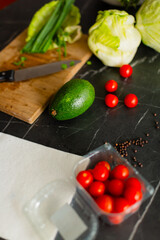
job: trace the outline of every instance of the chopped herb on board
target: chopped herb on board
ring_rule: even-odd
[[[63,70],[67,69],[67,64],[62,64],[61,67]]]
[[[61,68],[64,70],[68,68],[67,64],[63,64],[65,63],[61,64]],[[75,64],[74,60],[73,62],[72,60],[69,64],[70,66],[74,66]]]
[[[14,65],[24,67],[24,62],[28,59],[26,57],[22,56],[21,56],[19,61],[15,62],[13,62]]]
[[[27,60],[27,58],[23,56],[19,59],[23,62]]]
[[[74,60],[73,62],[72,60],[70,63],[70,66],[74,66],[75,64]]]

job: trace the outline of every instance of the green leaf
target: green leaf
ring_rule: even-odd
[[[67,64],[62,64],[61,67],[63,70],[67,69],[67,67],[68,69]]]
[[[73,62],[72,60],[70,63],[70,66],[74,66],[75,64],[74,60]]]
[[[21,56],[19,61],[15,62],[12,63],[17,66],[20,66],[24,67],[24,62],[28,59],[26,58],[27,57]]]

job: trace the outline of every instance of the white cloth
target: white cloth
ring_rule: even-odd
[[[28,220],[24,214],[23,209],[24,205],[34,196],[37,191],[50,182],[60,178],[69,178],[72,172],[73,167],[75,164],[81,157],[76,155],[64,152],[21,139],[7,134],[0,133],[0,237],[10,240],[39,240],[39,237],[32,227]]]

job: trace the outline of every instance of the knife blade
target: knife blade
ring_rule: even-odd
[[[65,61],[51,62],[53,63],[44,64],[32,67],[16,70],[9,70],[0,72],[0,83],[3,82],[15,82],[27,80],[33,78],[44,76],[61,71],[62,70],[62,65],[65,64],[67,68],[73,66],[71,63],[74,63],[74,65],[81,62],[80,60],[63,60]]]

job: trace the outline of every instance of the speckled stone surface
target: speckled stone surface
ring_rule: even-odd
[[[88,66],[87,64],[79,71],[75,77],[89,80],[95,88],[96,96],[94,103],[89,110],[77,118],[67,121],[58,122],[48,115],[48,109],[36,120],[34,124],[30,125],[0,111],[0,131],[6,133],[34,142],[68,152],[83,155],[101,145],[106,141],[114,145],[121,142],[141,137],[150,141],[143,148],[137,147],[137,153],[134,152],[135,147],[130,147],[129,152],[128,161],[133,162],[132,157],[136,156],[138,160],[143,164],[143,168],[137,167],[138,171],[154,186],[155,191],[152,197],[143,204],[139,211],[119,226],[111,227],[105,224],[100,219],[100,227],[97,235],[96,240],[158,240],[160,235],[160,188],[160,129],[156,129],[155,125],[155,121],[160,121],[160,54],[152,49],[141,44],[131,64],[133,68],[132,78],[124,79],[120,77],[118,68],[112,68],[104,66],[95,56],[91,57],[92,65]],[[37,1],[29,0],[19,0],[1,11],[0,12],[0,49],[2,49],[16,36],[27,27],[34,12],[47,1],[41,0]],[[90,26],[94,23],[98,10],[102,10],[112,8],[116,8],[103,2],[90,0],[86,1],[81,0],[77,0],[76,4],[80,9],[82,16],[81,24],[85,33],[87,33]],[[104,99],[106,92],[104,88],[104,83],[110,79],[114,79],[118,82],[119,87],[116,93],[119,98],[119,103],[116,108],[110,109],[105,106]],[[136,94],[139,100],[138,106],[133,109],[127,109],[123,103],[124,96],[128,93],[132,93]],[[135,13],[135,8],[128,11]],[[148,138],[145,133],[149,133]],[[153,113],[157,114],[156,118]]]

